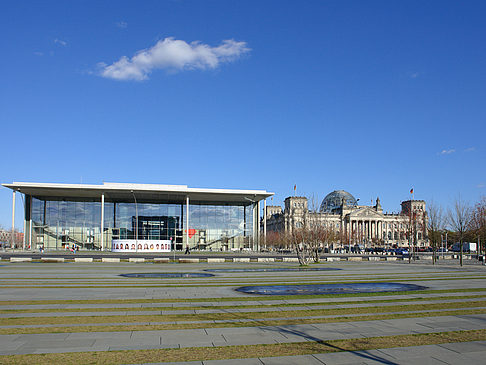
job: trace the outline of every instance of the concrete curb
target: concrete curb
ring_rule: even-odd
[[[61,257],[41,257],[41,262],[65,262],[65,259]]]
[[[81,262],[90,263],[94,262],[113,263],[125,262],[142,263],[146,262],[155,263],[170,263],[173,259],[169,257],[156,257],[152,258],[132,257],[128,258],[110,257],[95,258],[89,257],[77,257],[73,256],[68,258],[44,256],[40,258],[24,257],[16,257],[4,258],[3,261],[9,261],[12,263],[39,261],[44,262]],[[298,262],[298,258],[294,257],[239,257],[227,258],[223,257],[217,258],[198,258],[180,257],[175,259],[175,262],[182,263],[271,263],[276,262],[293,263]],[[408,260],[408,257],[396,256],[336,256],[330,257],[322,256],[321,261],[333,262],[344,261],[351,262],[374,261],[401,261]],[[443,258],[438,255],[438,259],[443,260],[458,259],[460,255],[448,255]],[[425,255],[418,258],[424,261],[433,259],[431,255]],[[472,260],[473,257],[465,255],[463,257],[464,260]]]
[[[331,262],[336,261],[341,261],[341,258],[339,257],[327,257],[326,260],[327,261]]]
[[[199,263],[202,261],[198,258],[179,258],[178,261],[180,263]]]
[[[282,260],[282,262],[297,262],[299,261],[298,258],[290,257],[284,257]]]
[[[31,262],[32,260],[32,258],[28,257],[11,257],[10,260],[10,262]]]
[[[250,258],[233,258],[233,262],[244,262],[248,263],[250,262]]]
[[[74,262],[93,262],[93,258],[92,258],[79,257],[74,259]]]
[[[223,263],[227,260],[224,258],[208,258],[207,261],[209,263]]]
[[[161,258],[154,258],[154,263],[168,263],[170,262],[170,258],[163,257]]]
[[[129,260],[127,261],[137,263],[145,262],[145,258],[129,258]]]
[[[102,258],[102,262],[108,262],[112,263],[117,262],[117,263],[120,262],[120,258]]]
[[[260,262],[275,262],[275,258],[263,258],[259,257],[257,261]]]

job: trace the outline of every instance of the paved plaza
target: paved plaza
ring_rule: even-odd
[[[326,263],[315,266],[341,269],[330,271],[217,272],[210,278],[129,278],[119,275],[130,273],[202,273],[211,268],[266,268],[297,267],[288,263],[154,264],[150,263],[16,263],[2,262],[0,269],[0,364],[15,359],[20,363],[32,361],[22,355],[50,354],[103,353],[126,351],[141,354],[140,350],[160,350],[160,357],[155,361],[129,361],[120,363],[150,363],[181,364],[436,364],[483,363],[486,358],[486,340],[464,340],[422,344],[419,336],[413,345],[348,351],[335,347],[332,352],[281,356],[271,353],[266,356],[212,357],[182,362],[166,361],[163,350],[170,349],[182,352],[188,349],[213,348],[233,349],[245,345],[249,349],[264,345],[286,344],[299,351],[299,344],[332,344],[339,340],[351,340],[408,335],[423,335],[486,330],[486,268],[480,265],[456,266],[413,263],[361,262]],[[352,283],[358,282],[391,282],[425,286],[427,290],[399,293],[305,296],[277,296],[249,295],[235,291],[240,286],[257,285]]]

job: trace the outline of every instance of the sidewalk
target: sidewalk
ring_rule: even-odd
[[[231,346],[315,341],[384,336],[407,334],[480,329],[486,328],[486,315],[461,315],[457,316],[429,317],[337,323],[329,324],[312,324],[277,326],[217,328],[178,330],[140,331],[73,333],[30,334],[18,335],[0,335],[0,355],[21,354],[32,354],[66,352],[129,350],[167,348]]]
[[[486,357],[486,341],[479,341],[475,342],[453,343],[434,345],[419,346],[400,348],[392,348],[362,351],[329,353],[295,356],[240,359],[218,360],[160,363],[164,365],[284,365],[288,364],[297,365],[329,365],[386,364],[390,365],[395,364],[403,365],[432,364],[449,364],[453,365],[474,364],[484,364]]]

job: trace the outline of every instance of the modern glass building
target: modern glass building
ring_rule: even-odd
[[[178,185],[107,183],[100,185],[74,184],[16,183],[2,185],[13,190],[13,214],[15,210],[15,193],[24,194],[25,226],[25,248],[63,249],[75,245],[80,249],[87,249],[117,251],[155,252],[186,249],[225,250],[259,249],[260,226],[259,222],[260,202],[274,194],[261,190],[202,189]]]

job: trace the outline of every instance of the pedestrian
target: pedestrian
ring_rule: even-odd
[[[190,250],[188,245],[186,245],[185,255],[186,254],[190,254]]]

